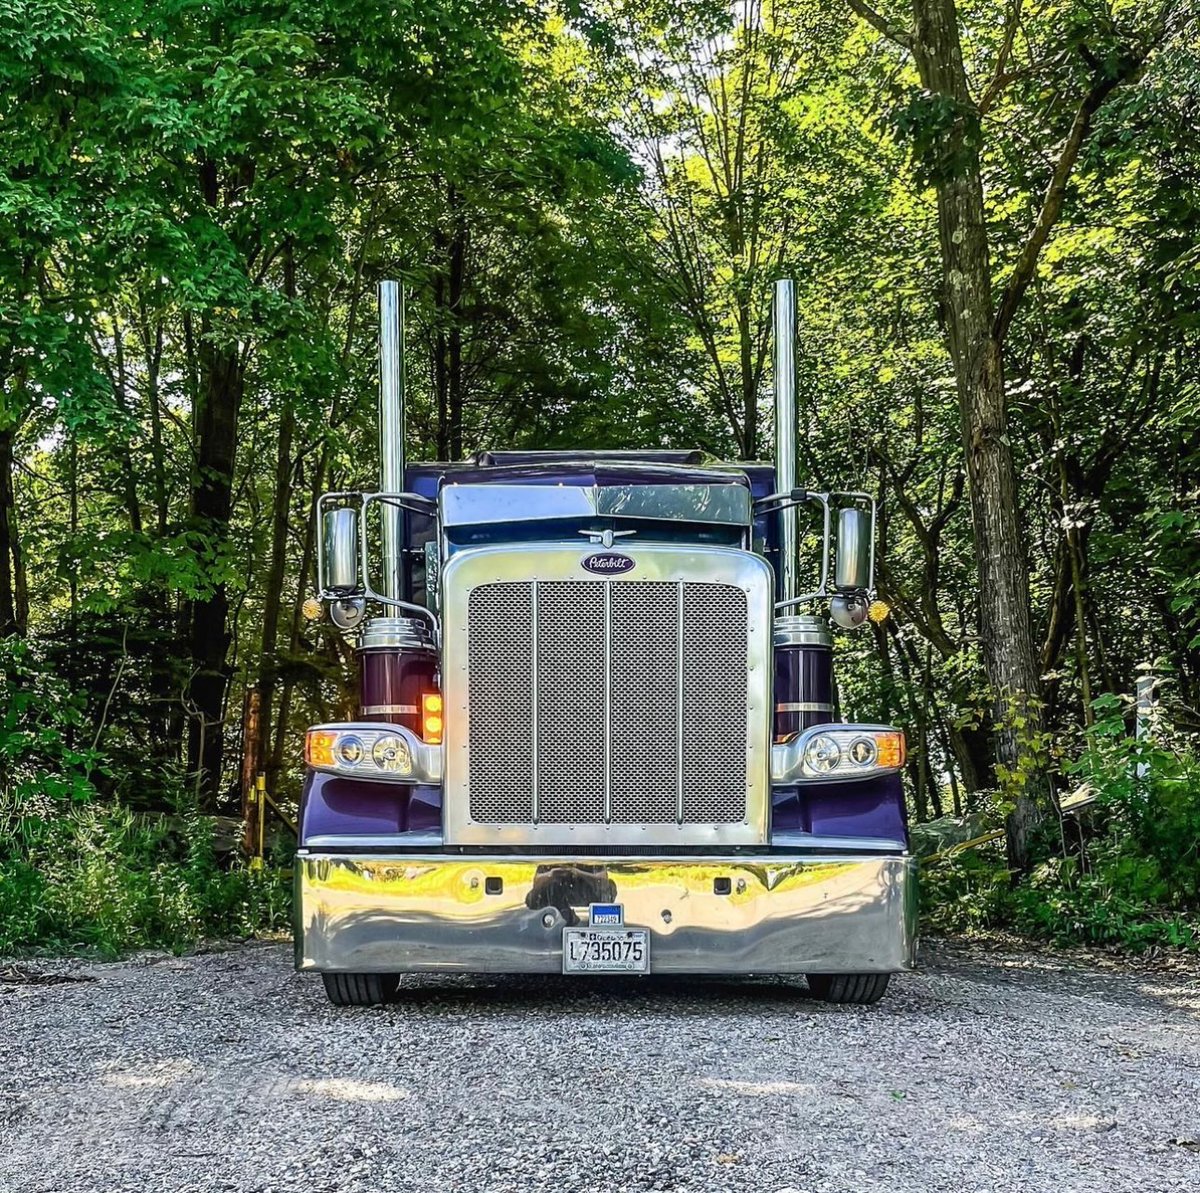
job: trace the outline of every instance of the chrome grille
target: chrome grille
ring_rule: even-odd
[[[678,693],[678,585],[670,583],[629,583],[611,586],[610,654],[626,664],[611,669],[609,784],[611,816],[616,822],[670,823],[678,820],[678,724],[680,703]]]
[[[486,583],[472,589],[468,604],[469,779],[471,819],[482,824],[727,824],[745,821],[747,810],[748,682],[748,603],[744,588],[712,582],[551,580]]]
[[[745,735],[713,756],[710,743],[722,741],[739,719],[745,725],[747,668],[747,612],[745,598],[738,602],[729,599],[729,588],[710,585],[683,585],[682,647],[685,660],[698,660],[697,664],[683,668],[681,685],[684,722],[690,729],[681,739],[682,815],[683,822],[719,822],[726,815],[731,781],[746,772]]]

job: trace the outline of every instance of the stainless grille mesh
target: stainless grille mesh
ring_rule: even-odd
[[[684,585],[682,634],[684,658],[691,664],[683,670],[683,720],[690,730],[682,738],[683,822],[718,822],[726,817],[731,786],[746,773],[746,735],[731,734],[728,727],[746,723],[747,653],[747,609],[745,599],[734,601],[728,586]]]
[[[592,824],[735,823],[746,817],[748,720],[748,609],[746,592],[737,586],[694,581],[564,581],[489,582],[471,590],[468,607],[470,815],[484,824]]]
[[[652,582],[611,585],[611,654],[619,663],[611,668],[610,751],[610,785],[612,820],[618,823],[672,823],[678,817],[678,588],[674,583]]]
[[[537,821],[552,823],[595,823],[604,821],[605,793],[605,726],[603,717],[605,682],[605,585],[564,582],[541,583],[536,586],[537,680]],[[475,724],[476,706],[471,704],[471,725]]]
[[[533,675],[532,662],[533,588],[526,582],[488,584],[471,591],[469,605],[469,697],[471,709],[487,710],[487,714],[470,720],[472,817],[483,822],[521,822],[533,819],[533,784],[534,762],[532,722]]]

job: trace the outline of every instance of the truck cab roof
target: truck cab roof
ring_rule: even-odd
[[[484,452],[464,462],[413,462],[406,469],[406,488],[439,503],[442,525],[452,551],[468,546],[520,541],[576,540],[581,531],[593,528],[634,529],[644,539],[732,544],[744,542],[752,527],[753,541],[771,558],[774,515],[753,513],[753,502],[774,490],[774,468],[770,463],[714,461],[697,451],[558,451],[554,452]],[[433,530],[423,517],[406,518],[406,537],[409,550],[421,546]]]

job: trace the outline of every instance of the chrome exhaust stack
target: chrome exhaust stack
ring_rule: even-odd
[[[823,554],[819,592],[823,593],[827,584],[829,511],[826,495],[814,494],[782,503],[778,512],[780,529],[779,558],[780,583],[774,628],[774,688],[775,696],[774,735],[779,741],[809,727],[833,720],[832,637],[824,616],[783,612],[814,599],[816,594],[800,594],[798,507],[807,500],[823,504],[825,550]],[[797,491],[796,311],[795,286],[793,279],[778,279],[774,284],[773,307],[773,367],[775,406],[775,488],[780,495]]]
[[[379,397],[380,491],[388,495],[404,492],[405,441],[404,292],[398,280],[381,281],[378,288],[380,385]],[[393,601],[404,601],[405,591],[402,546],[402,509],[394,503],[383,503],[381,510],[381,552],[382,558],[381,595]]]
[[[795,283],[790,279],[779,279],[774,283],[773,324],[775,419],[775,451],[776,491],[789,494],[797,485],[797,419],[795,353],[796,314]],[[780,601],[794,601],[799,595],[798,544],[798,510],[794,506],[780,509]]]

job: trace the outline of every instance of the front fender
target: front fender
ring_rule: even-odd
[[[440,834],[442,826],[442,791],[437,787],[376,782],[334,775],[307,769],[300,801],[299,833],[301,846],[333,843],[333,839],[390,836],[397,834]]]
[[[808,833],[817,836],[875,838],[890,842],[907,841],[907,820],[901,777],[897,772],[868,778],[837,782],[814,782],[773,788],[771,833]]]

